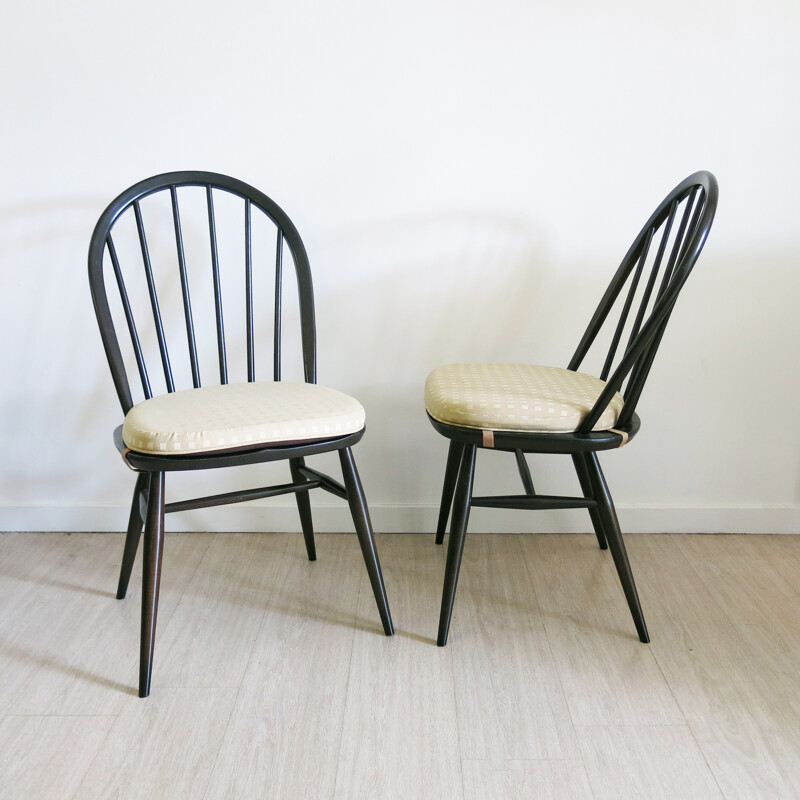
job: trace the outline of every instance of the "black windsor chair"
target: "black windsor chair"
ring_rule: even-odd
[[[680,183],[660,204],[630,247],[594,314],[566,369],[519,364],[455,364],[438,368],[428,376],[425,389],[426,408],[433,427],[450,440],[436,538],[441,545],[452,506],[452,517],[437,643],[443,647],[447,640],[471,506],[516,509],[587,508],[601,549],[610,549],[641,642],[650,642],[613,502],[596,454],[600,451],[624,446],[637,434],[641,422],[635,410],[676,300],[703,247],[717,208],[718,188],[715,177],[707,172],[697,172]],[[514,453],[525,494],[476,498],[472,495],[477,448],[490,448]],[[577,474],[582,497],[537,495],[524,453],[570,454]],[[586,356],[610,340],[598,377],[578,372]],[[619,308],[616,324],[611,311]]]
[[[364,435],[364,410],[354,398],[316,384],[316,337],[311,273],[303,242],[288,216],[266,195],[239,180],[213,173],[188,171],[159,175],[133,185],[107,206],[94,229],[89,250],[89,276],[94,305],[108,361],[125,420],[114,432],[114,441],[126,464],[137,473],[117,593],[119,599],[125,596],[143,525],[144,541],[139,696],[149,695],[164,537],[164,513],[294,493],[309,559],[316,559],[309,490],[318,487],[348,501],[385,634],[394,634],[366,501],[351,449]],[[292,482],[165,504],[165,473],[239,466],[280,460],[288,460]],[[294,291],[291,280],[284,286],[283,275],[287,256],[294,266],[299,314],[296,333],[300,341],[296,381],[281,380],[282,329],[286,328],[284,295]],[[305,464],[305,457],[337,451],[345,485]],[[141,384],[141,401],[135,404],[128,372]],[[269,298],[263,326],[257,318],[261,295]],[[269,378],[257,380],[257,366],[266,360]],[[256,348],[256,338],[268,337],[272,330],[272,346]],[[115,318],[124,334],[125,358],[114,326]],[[255,267],[266,260],[270,266],[268,272]],[[235,340],[244,347],[228,347]]]

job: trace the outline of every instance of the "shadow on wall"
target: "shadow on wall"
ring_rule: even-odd
[[[313,242],[309,248],[317,298],[320,379],[355,395],[367,408],[368,432],[363,444],[367,483],[376,503],[397,503],[400,497],[416,504],[430,492],[420,467],[421,443],[437,454],[447,451],[426,420],[422,390],[429,370],[453,361],[530,361],[536,359],[534,331],[541,330],[542,283],[548,269],[545,241],[538,227],[526,219],[476,212],[392,220],[344,232],[327,241]]]
[[[368,433],[358,451],[359,464],[371,504],[417,504],[437,502],[447,443],[430,428],[423,407],[423,384],[429,370],[452,361],[502,360],[565,364],[617,263],[556,264],[537,224],[510,216],[475,212],[397,219],[319,236],[301,225],[310,256],[316,291],[320,381],[354,394],[368,409]],[[655,504],[674,496],[687,503],[787,503],[800,497],[800,468],[797,459],[799,373],[790,367],[799,333],[795,297],[796,250],[727,253],[714,241],[676,310],[641,408],[645,425],[637,456],[608,460],[609,479],[626,488],[616,499]],[[0,416],[3,458],[0,501],[10,504],[127,504],[132,478],[120,463],[110,437],[121,416],[94,319],[86,273],[86,256],[90,233],[107,199],[76,196],[0,210],[0,254],[5,282],[2,294]],[[745,453],[729,434],[745,419],[763,420],[766,386],[772,421],[746,440]],[[497,467],[480,473],[499,488],[517,480],[511,459],[497,459]],[[659,474],[641,464],[655,464],[656,453],[664,466]],[[719,294],[720,274],[735,291]],[[684,387],[692,386],[691,406],[687,406]],[[290,335],[285,348],[298,350]],[[686,442],[695,443],[687,461]]]
[[[114,396],[94,317],[87,278],[86,256],[90,234],[104,201],[87,195],[57,199],[44,199],[0,211],[0,255],[6,280],[0,324],[4,385],[0,390],[0,413],[6,459],[3,477],[3,496],[9,503],[32,500],[85,497],[87,471],[97,469],[95,448],[86,444],[98,438],[98,418],[114,412]],[[103,427],[106,437],[110,436],[110,426]]]
[[[431,435],[422,405],[422,387],[428,370],[446,361],[496,358],[528,360],[545,258],[539,231],[527,221],[491,214],[471,213],[396,220],[337,233],[335,237],[314,242],[312,232],[301,230],[309,249],[315,284],[319,353],[319,381],[355,394],[368,409],[369,430],[362,459],[372,488],[387,502],[418,499],[417,441]],[[12,504],[128,503],[129,489],[110,438],[121,417],[97,330],[86,274],[86,256],[90,234],[107,198],[75,197],[33,203],[5,211],[0,218],[0,245],[10,285],[3,300],[6,309],[1,322],[4,341],[19,345],[3,347],[3,373],[11,378],[0,391],[6,456],[2,501]],[[289,328],[284,346],[287,356],[299,349],[294,328]],[[210,475],[195,483],[222,481],[236,487],[242,478]],[[263,339],[271,339],[269,313],[263,321]],[[177,273],[168,288],[168,295],[177,294]],[[225,491],[227,486],[215,483],[214,490]]]
[[[346,353],[348,362],[358,356],[365,386],[396,385],[418,380],[443,360],[479,360],[498,357],[530,359],[530,335],[539,302],[539,290],[547,263],[541,232],[529,221],[498,215],[471,213],[389,221],[344,233],[320,245],[320,253],[311,253],[316,288],[318,321],[322,368],[339,353]]]
[[[437,503],[447,445],[428,424],[422,402],[424,379],[430,369],[452,361],[524,361],[565,366],[618,262],[614,259],[555,266],[538,228],[514,219],[478,214],[396,222],[356,231],[310,253],[316,266],[320,319],[320,380],[331,379],[363,401],[368,410],[368,433],[363,446],[374,475],[364,479],[375,503]],[[666,502],[708,505],[797,502],[800,492],[800,471],[797,466],[798,419],[795,408],[800,385],[800,372],[788,369],[799,330],[793,291],[796,250],[734,254],[714,242],[690,281],[674,315],[640,408],[644,421],[642,442],[627,459],[607,458],[609,478],[622,488],[618,501],[656,505]],[[770,413],[781,422],[761,429],[757,437],[748,438],[745,451],[731,440],[731,431],[740,429],[742,420],[763,418],[765,386],[769,392]],[[517,481],[511,458],[480,474],[490,494]],[[551,477],[572,475],[567,465],[549,458],[544,489],[548,490]],[[737,290],[720,294],[720,275]],[[344,278],[339,286],[329,285],[330,278]],[[332,270],[322,259],[336,257]]]

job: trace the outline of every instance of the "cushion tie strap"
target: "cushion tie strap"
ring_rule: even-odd
[[[482,430],[483,442],[483,447],[490,448],[494,448],[494,432],[491,430]]]
[[[624,431],[612,428],[611,427],[610,432],[614,433],[622,437],[622,440],[618,447],[623,447],[629,440],[629,434]]]
[[[127,455],[131,450],[133,448],[126,447],[120,454],[122,458],[125,465],[132,471],[137,472],[142,471],[136,469],[129,463],[127,459]]]

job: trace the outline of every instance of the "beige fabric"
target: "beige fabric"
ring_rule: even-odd
[[[200,453],[266,444],[333,438],[361,430],[365,422],[365,411],[358,401],[338,391],[315,384],[288,382],[262,382],[213,386],[174,392],[143,401],[129,411],[123,424],[122,435],[125,444],[134,451],[160,455]]]
[[[470,364],[462,363],[439,367],[428,376],[425,388],[425,403],[428,413],[439,422],[471,428],[498,431],[539,432],[573,432],[589,412],[606,385],[604,381],[589,375],[559,368],[521,364]],[[623,405],[623,397],[617,392],[593,430],[606,430],[614,427]]]

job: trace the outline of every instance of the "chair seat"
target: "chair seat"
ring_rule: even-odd
[[[605,382],[593,376],[561,368],[522,364],[485,364],[459,363],[436,368],[427,378],[425,388],[425,406],[431,417],[441,423],[482,430],[540,433],[568,433],[576,430],[606,386]],[[623,407],[623,397],[617,392],[592,430],[607,430],[613,428]]]
[[[133,406],[125,417],[122,432],[123,441],[131,450],[156,455],[202,453],[284,443],[335,438],[360,431],[365,425],[365,411],[357,400],[336,390],[310,383],[282,381],[218,385],[179,391],[151,398]]]

